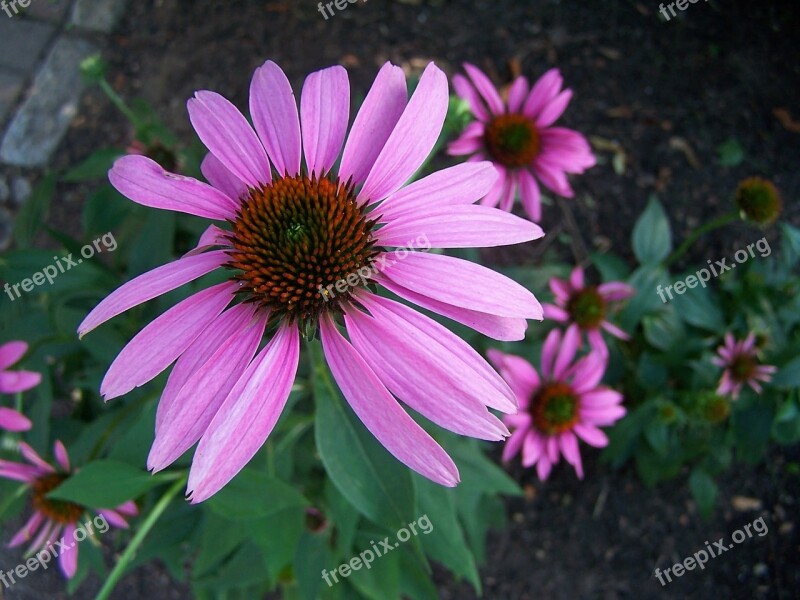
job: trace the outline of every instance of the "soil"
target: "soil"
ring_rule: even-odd
[[[611,249],[627,257],[631,227],[652,193],[666,204],[675,234],[681,237],[704,220],[730,210],[732,193],[740,179],[756,174],[772,178],[786,200],[785,218],[797,224],[800,216],[795,199],[800,191],[800,5],[794,0],[758,3],[741,0],[697,2],[666,23],[659,18],[657,3],[631,0],[614,2],[539,0],[378,0],[354,4],[325,21],[312,0],[269,1],[153,0],[133,3],[105,52],[112,84],[124,98],[144,97],[183,140],[192,136],[184,102],[198,89],[214,89],[245,108],[251,72],[268,57],[282,65],[297,90],[308,71],[340,62],[348,68],[356,97],[365,93],[377,69],[388,59],[415,73],[431,59],[453,75],[465,60],[481,66],[500,84],[519,70],[532,78],[557,65],[576,94],[561,124],[581,131],[624,156],[624,169],[612,170],[612,151],[599,150],[603,163],[573,181],[577,198],[566,205],[576,223],[564,226],[564,212],[556,205],[546,207],[542,226],[551,234],[571,233],[578,260],[594,249]],[[800,536],[796,522],[800,480],[785,468],[800,459],[796,449],[775,449],[764,467],[737,467],[721,483],[722,505],[708,522],[698,516],[683,480],[647,490],[631,469],[611,473],[587,448],[585,481],[579,483],[571,471],[559,467],[544,485],[529,471],[511,468],[526,489],[526,497],[507,501],[512,526],[489,537],[489,563],[482,571],[486,599],[521,600],[532,598],[800,598]],[[87,95],[54,164],[59,168],[73,164],[101,146],[127,146],[133,132],[98,91]],[[652,572],[666,568],[763,515],[770,533],[748,539],[722,556],[662,587]],[[160,598],[190,598],[184,586],[169,581],[157,565],[130,574],[113,597],[125,600],[152,594]],[[765,234],[742,225],[711,236],[692,250],[687,262],[722,257]],[[50,219],[78,236],[80,208],[86,188],[64,185]],[[469,599],[476,596],[467,586],[437,573],[442,599]],[[722,164],[717,147],[734,139],[743,149],[743,159],[736,167]],[[537,249],[492,254],[496,261],[536,264]],[[8,598],[43,597],[12,590]],[[61,597],[55,576],[51,590],[46,597]],[[90,584],[73,598],[89,598]],[[38,581],[48,586],[52,572]]]

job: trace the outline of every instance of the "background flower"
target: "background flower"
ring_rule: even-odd
[[[723,368],[724,370],[717,389],[717,394],[730,395],[735,399],[739,397],[742,387],[746,384],[759,394],[762,390],[760,382],[769,382],[777,370],[776,366],[760,364],[757,354],[756,339],[755,334],[751,332],[745,340],[737,341],[729,331],[725,336],[723,345],[718,348],[718,355],[711,359],[714,364]]]

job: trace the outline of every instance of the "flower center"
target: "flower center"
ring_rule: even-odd
[[[356,201],[352,187],[324,177],[299,175],[275,180],[264,188],[250,190],[234,220],[229,238],[232,247],[227,267],[239,271],[235,276],[247,300],[257,302],[280,318],[300,322],[301,326],[314,325],[322,312],[350,300],[357,287],[364,287],[363,278],[355,285],[341,283],[378,254],[371,232],[376,222],[367,220],[363,206]],[[325,289],[338,283],[340,288],[326,294]]]
[[[530,412],[534,426],[544,434],[551,435],[570,430],[578,420],[578,399],[569,385],[562,383],[551,383],[545,385],[534,395],[530,404]]]
[[[757,365],[756,362],[752,356],[744,354],[739,354],[733,358],[729,368],[734,381],[741,383],[749,381],[755,373]]]
[[[40,478],[35,481],[32,486],[32,500],[34,509],[40,512],[50,519],[63,524],[77,522],[85,511],[85,507],[65,501],[50,499],[46,497],[48,493],[55,489],[69,477],[69,475],[60,473],[51,473]]]
[[[772,182],[758,177],[753,177],[740,182],[736,194],[736,203],[741,212],[749,219],[759,224],[766,225],[776,220],[782,209],[782,200],[779,192]]]
[[[599,326],[606,316],[606,302],[603,297],[599,294],[595,286],[588,286],[583,289],[572,294],[567,304],[567,309],[572,320],[579,325],[581,329],[586,330],[593,329]]]
[[[529,165],[534,158],[539,155],[541,147],[540,137],[533,121],[522,115],[516,114],[508,114],[495,117],[487,126],[484,136],[487,149],[492,158],[504,166],[511,168],[516,168]]]

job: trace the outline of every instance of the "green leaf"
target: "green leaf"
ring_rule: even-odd
[[[34,188],[30,196],[19,211],[14,221],[13,238],[18,248],[26,248],[30,247],[37,233],[46,221],[48,210],[55,192],[56,182],[56,174],[51,174],[44,177]]]
[[[369,568],[365,568],[363,560],[360,556],[351,558],[348,565],[351,569],[353,565],[357,566],[358,570],[351,570],[347,580],[360,594],[364,598],[368,600],[401,600],[400,591],[401,572],[400,567],[400,559],[404,553],[402,549],[398,548],[377,558],[370,564]],[[366,550],[370,547],[366,544],[362,547]],[[359,561],[353,561],[356,557]]]
[[[662,267],[643,266],[635,270],[627,282],[636,289],[636,293],[627,303],[618,316],[619,324],[625,331],[633,332],[641,321],[644,315],[665,305],[660,298],[657,290],[659,285],[663,286],[669,276],[666,270]]]
[[[689,484],[691,493],[697,504],[703,518],[708,518],[710,515],[717,497],[717,487],[714,481],[709,474],[698,468],[694,468],[689,478]]]
[[[610,253],[600,253],[596,252],[589,255],[592,261],[600,272],[603,282],[614,281],[624,281],[630,274],[630,268],[626,261],[616,254]]]
[[[102,234],[116,230],[126,217],[132,214],[134,204],[125,198],[110,185],[103,185],[88,197],[85,203],[82,215],[82,223],[84,231],[87,235]]]
[[[268,516],[286,508],[294,506],[304,506],[308,504],[304,497],[291,486],[266,474],[250,468],[245,468],[233,479],[207,502],[210,509],[229,519],[250,519]]]
[[[294,559],[294,572],[298,585],[300,597],[306,600],[318,600],[318,593],[323,582],[322,573],[323,569],[332,570],[331,556],[326,544],[326,538],[320,534],[315,534],[305,531],[301,536]]]
[[[744,159],[744,150],[740,143],[734,138],[730,138],[718,146],[717,149],[720,164],[725,167],[735,167],[742,163]]]
[[[736,449],[743,459],[754,464],[762,459],[766,451],[771,432],[773,420],[773,413],[770,407],[762,403],[756,403],[733,411],[732,418],[732,427]]]
[[[780,369],[773,378],[771,384],[775,386],[786,387],[800,387],[800,356],[797,356],[782,367]]]
[[[101,179],[105,179],[115,160],[125,154],[124,150],[113,148],[103,148],[94,152],[81,163],[68,171],[63,175],[63,180],[72,183]]]
[[[670,225],[666,214],[661,204],[656,197],[652,195],[644,212],[639,218],[633,228],[632,241],[633,250],[636,257],[642,265],[656,265],[667,257],[672,247]]]
[[[363,514],[377,523],[396,529],[414,519],[414,490],[408,469],[388,453],[363,426],[343,400],[324,361],[319,343],[315,342],[310,345],[314,368],[314,393],[317,411],[315,423],[315,432],[317,447],[327,473],[342,494]]]
[[[684,294],[673,294],[674,299],[672,303],[678,314],[686,323],[705,330],[719,333],[726,327],[722,317],[722,311],[715,297],[708,288],[697,287],[688,288]]]
[[[126,463],[110,460],[98,460],[87,464],[48,494],[48,498],[68,501],[94,508],[105,508],[114,507],[140,496],[149,490],[163,483],[166,478],[152,475]]]
[[[665,352],[682,342],[685,338],[686,332],[682,322],[672,307],[666,306],[660,310],[654,315],[648,315],[643,318],[643,327],[646,340],[654,347]]]

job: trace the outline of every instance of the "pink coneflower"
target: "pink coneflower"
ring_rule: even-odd
[[[509,88],[508,101],[504,102],[487,76],[474,65],[464,64],[468,78],[457,74],[453,79],[453,85],[458,95],[469,104],[472,113],[478,120],[468,125],[458,139],[449,145],[448,152],[452,155],[472,155],[470,160],[491,160],[501,176],[481,203],[490,206],[498,206],[507,212],[511,209],[518,189],[522,204],[530,218],[535,222],[541,221],[541,204],[539,184],[564,197],[572,197],[574,193],[567,179],[567,173],[582,173],[596,163],[587,140],[575,130],[551,126],[564,112],[572,96],[572,90],[561,90],[563,81],[558,69],[551,69],[536,82],[532,89],[524,76],[517,77]]]
[[[27,443],[20,443],[19,447],[28,464],[0,460],[0,477],[23,482],[29,485],[34,512],[30,519],[14,536],[8,545],[13,548],[32,540],[28,553],[43,550],[58,540],[62,545],[54,545],[60,552],[58,556],[60,569],[66,578],[72,578],[77,570],[78,554],[78,543],[75,535],[76,529],[83,527],[83,519],[89,517],[89,509],[83,506],[60,500],[48,499],[47,494],[62,484],[73,472],[66,449],[60,441],[55,441],[54,453],[59,469],[55,468],[44,460]],[[138,512],[135,502],[129,501],[113,509],[102,509],[95,511],[110,524],[123,529],[128,527],[125,517],[137,516]]]
[[[519,414],[505,416],[504,421],[512,431],[503,451],[503,460],[508,461],[521,451],[523,467],[536,465],[539,478],[545,481],[562,454],[575,469],[579,478],[583,479],[583,469],[578,444],[578,437],[593,447],[605,447],[609,440],[599,427],[612,425],[625,414],[620,393],[599,384],[605,372],[606,360],[600,353],[592,352],[572,364],[580,342],[578,330],[572,327],[563,335],[556,329],[550,332],[544,343],[541,360],[541,376],[532,365],[522,358],[495,350],[489,350],[488,357],[515,392],[520,408]]]
[[[601,328],[620,339],[627,341],[631,337],[625,332],[608,321],[607,317],[611,303],[627,299],[635,295],[635,289],[630,285],[620,282],[608,282],[595,286],[586,284],[583,269],[575,266],[568,281],[552,277],[549,282],[549,286],[555,297],[556,304],[543,304],[545,318],[564,324],[575,325],[586,334],[591,347],[602,354],[608,354],[607,347],[602,335]]]
[[[13,394],[29,390],[41,383],[41,375],[35,372],[25,371],[13,371],[7,370],[22,358],[27,351],[29,345],[22,341],[11,341],[0,346],[0,393],[7,394]],[[0,429],[16,432],[26,431],[31,428],[31,422],[25,416],[14,410],[0,406]]]
[[[390,251],[424,235],[432,247],[446,248],[508,245],[542,237],[538,226],[498,210],[473,204],[493,186],[496,175],[490,163],[465,163],[404,186],[429,154],[442,128],[448,104],[447,78],[439,68],[429,64],[409,100],[403,70],[388,63],[381,69],[346,138],[351,93],[346,71],[339,66],[312,73],[305,81],[298,110],[292,89],[283,71],[271,60],[256,71],[251,84],[250,111],[256,132],[233,105],[217,93],[201,90],[188,104],[191,123],[211,152],[201,167],[210,184],[166,172],[146,157],[127,156],[116,161],[109,178],[119,191],[137,203],[229,222],[230,232],[211,226],[192,253],[128,282],[98,305],[79,327],[81,336],[119,313],[220,268],[229,273],[229,280],[193,295],[152,322],[123,349],[102,381],[101,392],[108,401],[144,384],[176,361],[158,407],[155,441],[147,465],[155,471],[165,468],[199,440],[187,486],[193,503],[215,494],[252,458],[270,434],[287,400],[298,367],[300,333],[310,338],[319,330],[326,360],[347,401],[364,424],[395,457],[424,476],[449,487],[458,483],[458,470],[448,455],[403,409],[395,397],[435,423],[457,433],[490,440],[501,440],[508,431],[486,408],[515,412],[515,398],[504,382],[468,344],[423,314],[373,293],[366,284],[378,284],[409,301],[502,340],[523,339],[527,318],[542,319],[541,306],[528,290],[492,270],[464,260],[433,253]],[[385,260],[395,263],[376,273],[365,267]],[[265,330],[272,339],[256,356]],[[349,340],[339,330],[344,323]]]
[[[760,364],[757,354],[756,339],[755,334],[751,332],[744,341],[736,341],[729,331],[725,336],[723,345],[718,348],[718,355],[712,358],[712,363],[724,369],[724,371],[717,389],[717,394],[730,395],[736,400],[744,384],[748,385],[756,392],[761,394],[762,388],[758,382],[769,382],[777,370],[776,366]]]

